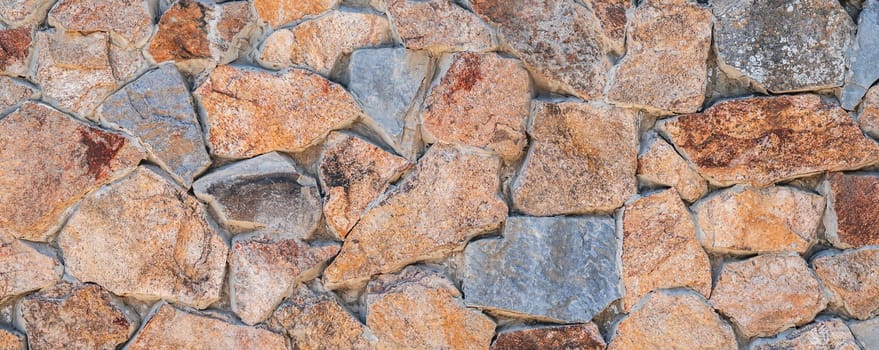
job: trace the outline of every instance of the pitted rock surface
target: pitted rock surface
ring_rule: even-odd
[[[490,350],[524,350],[559,349],[604,350],[606,345],[595,323],[585,323],[570,325],[541,327],[518,329],[499,332]]]
[[[477,16],[461,7],[451,0],[389,0],[387,6],[388,13],[391,21],[406,47],[415,50],[427,50],[432,52],[483,51],[488,51],[496,47],[496,39],[492,29]]]
[[[100,31],[110,33],[112,38],[119,41],[119,45],[142,47],[152,33],[153,20],[147,2],[142,0],[107,0],[103,1],[83,0],[63,0],[57,2],[49,14],[48,21],[50,25],[72,31],[88,33]]]
[[[28,63],[30,55],[29,51],[32,41],[32,31],[30,27],[9,28],[5,29],[0,26],[0,73],[16,76],[23,76],[27,75]]]
[[[879,213],[879,204],[875,201],[879,196],[879,177],[867,174],[856,174],[834,173],[826,177],[821,189],[826,196],[827,206],[824,219],[825,235],[830,243],[839,248],[854,248],[879,244],[879,229],[872,223],[875,213]]]
[[[857,343],[849,329],[841,319],[830,319],[823,321],[814,323],[771,339],[764,339],[753,341],[749,349],[758,350],[783,350],[790,349],[813,350],[825,349],[830,350],[860,350],[861,348]]]
[[[849,250],[837,253],[826,253],[811,260],[814,269],[831,296],[830,306],[841,314],[853,318],[863,320],[879,315],[879,247],[865,247],[857,250]]]

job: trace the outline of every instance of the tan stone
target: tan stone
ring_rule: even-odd
[[[666,186],[674,188],[680,195],[683,200],[692,203],[705,195],[708,191],[707,181],[681,157],[669,143],[660,137],[654,135],[647,140],[646,144],[641,147],[644,151],[638,158],[638,168],[637,173],[639,181],[649,186]]]
[[[741,336],[749,338],[756,336],[771,336],[791,327],[806,324],[812,321],[817,313],[825,309],[828,301],[821,290],[820,283],[803,259],[795,254],[778,254],[760,255],[743,261],[729,262],[724,265],[712,294],[710,301],[717,310],[731,319]]]
[[[422,268],[408,267],[398,275],[385,275],[379,276],[370,282],[367,291],[366,301],[368,305],[367,324],[380,339],[380,349],[487,349],[494,335],[495,324],[491,319],[475,309],[467,308],[461,299],[461,294],[450,280],[439,274]]]
[[[621,206],[630,197],[636,193],[636,172],[638,148],[638,136],[637,115],[631,111],[594,103],[562,102],[536,102],[529,131],[531,145],[524,163],[511,189],[513,204],[517,210],[528,215],[543,216],[600,212],[609,212]]]
[[[875,224],[875,219],[879,209],[879,176],[867,175],[852,175],[840,173],[835,173],[827,176],[825,181],[821,186],[821,192],[826,195],[827,205],[824,218],[825,236],[830,243],[839,248],[857,248],[869,245],[879,245],[879,228]]]
[[[64,268],[56,258],[45,254],[22,242],[0,232],[0,303],[4,303],[11,298],[24,293],[48,287],[59,280]]]
[[[0,115],[5,115],[18,107],[27,100],[35,100],[39,98],[40,94],[39,90],[35,87],[26,82],[9,77],[0,75]]]
[[[44,20],[49,9],[55,2],[51,0],[0,0],[0,19],[8,25],[12,27],[23,26],[34,26],[40,23]]]
[[[99,349],[112,350],[129,339],[137,328],[138,324],[137,316],[116,299],[106,290],[95,284],[75,285],[62,283],[25,298],[21,303],[20,310],[25,331],[28,336],[29,348],[33,350],[48,349]]]
[[[28,27],[18,27],[20,28],[4,29],[0,28],[0,73],[16,76],[25,76],[27,73],[30,49],[32,40],[32,30]]]
[[[2,327],[0,327],[0,350],[26,350],[26,343],[25,336],[16,331]]]
[[[858,120],[860,127],[868,134],[874,138],[879,138],[879,86],[874,86],[868,90],[861,104]]]
[[[779,336],[773,339],[762,339],[753,342],[749,348],[752,350],[786,350],[790,349],[803,350],[860,350],[861,348],[857,343],[849,329],[842,320],[835,318],[815,323]]]
[[[203,205],[152,167],[140,167],[137,171],[125,178],[88,195],[60,233],[57,242],[62,251],[68,272],[82,282],[95,282],[118,295],[135,297],[144,300],[162,299],[203,309],[219,299],[226,265],[227,245],[208,221]]]
[[[492,345],[490,350],[524,350],[557,349],[604,350],[606,345],[595,323],[582,324],[529,328],[503,331],[498,333],[496,339]]]
[[[839,313],[846,316],[863,320],[879,315],[879,247],[866,247],[856,250],[849,250],[836,254],[824,255],[813,259],[812,263],[817,274],[831,295],[830,306]]]
[[[708,251],[720,253],[745,254],[776,252],[791,252],[804,253],[818,240],[817,233],[824,207],[824,199],[820,196],[790,187],[777,187],[757,188],[746,186],[736,186],[716,193],[696,203],[692,208],[696,215],[699,231],[699,240]]]
[[[427,97],[422,118],[423,136],[428,143],[439,141],[464,144],[488,149],[495,152],[505,161],[513,161],[521,157],[527,145],[525,130],[530,107],[531,96],[528,73],[517,60],[504,58],[494,53],[480,54],[466,52],[455,54],[446,58],[441,76]]]
[[[48,19],[49,24],[55,27],[63,28],[67,30],[87,33],[100,31],[107,32],[122,45],[143,46],[152,33],[152,17],[145,0],[62,0],[55,5],[49,14]]]
[[[247,158],[275,150],[298,152],[320,141],[332,130],[344,127],[363,115],[357,104],[344,88],[318,75],[303,69],[293,69],[275,73],[249,68],[229,66],[220,66],[215,69],[204,83],[195,90],[194,94],[204,109],[208,141],[213,155],[223,158]]]
[[[394,25],[398,34],[407,48],[415,50],[427,50],[433,52],[486,51],[493,49],[496,45],[493,31],[479,17],[459,6],[450,0],[430,0],[426,1],[412,0],[389,0],[387,6],[387,10],[391,21]]]
[[[288,23],[291,23],[309,16],[318,15],[335,7],[339,4],[340,0],[254,0],[253,5],[260,17],[267,22],[273,27],[278,27]]]
[[[231,322],[206,315],[188,312],[161,302],[154,307],[144,325],[125,348],[129,350],[168,349],[211,350],[223,349],[248,350],[283,350],[287,349],[285,338],[281,335],[262,328],[238,325]]]
[[[626,292],[623,305],[626,310],[631,309],[645,295],[654,290],[666,288],[688,287],[707,297],[711,294],[711,267],[708,257],[696,238],[696,229],[688,211],[675,190],[669,189],[664,191],[641,198],[626,205],[623,217],[622,277]]]
[[[447,256],[454,251],[463,249],[465,243],[475,236],[498,229],[507,216],[507,206],[498,194],[500,187],[499,160],[476,149],[459,147],[445,144],[436,144],[421,158],[415,169],[410,173],[378,203],[368,211],[347,237],[340,253],[324,273],[324,283],[330,289],[361,285],[372,275],[396,271],[414,262]]]
[[[812,175],[825,171],[835,171],[861,168],[879,161],[879,145],[866,138],[848,114],[836,105],[822,101],[819,96],[808,94],[750,98],[721,102],[699,114],[691,114],[661,121],[656,125],[696,167],[700,174],[716,186],[727,186],[735,184],[750,184],[756,186],[766,186],[780,181]]]
[[[385,192],[391,182],[396,181],[402,173],[411,167],[412,163],[403,158],[392,154],[354,135],[334,132],[328,136],[319,164],[321,185],[326,193],[323,210],[328,225],[339,237],[344,238],[361,218],[369,205]]]
[[[34,241],[46,241],[53,235],[69,212],[71,206],[87,193],[132,171],[145,155],[131,140],[119,134],[108,132],[72,118],[43,104],[27,102],[17,110],[0,120],[0,231],[16,237]]]
[[[625,51],[625,38],[627,22],[627,16],[626,12],[633,7],[634,2],[626,0],[584,0],[583,3],[590,7],[600,26],[604,34],[610,49],[617,55],[622,55]]]
[[[734,350],[738,348],[732,327],[719,317],[705,300],[699,295],[691,291],[681,290],[664,290],[651,293],[622,320],[617,326],[616,332],[611,340],[608,350],[636,349],[721,349]]]

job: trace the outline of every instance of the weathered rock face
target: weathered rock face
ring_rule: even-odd
[[[5,115],[15,109],[27,100],[39,98],[40,94],[39,90],[33,86],[21,80],[19,80],[6,76],[0,76],[0,115]]]
[[[29,51],[32,40],[32,31],[30,27],[21,27],[17,28],[7,29],[0,28],[0,73],[3,73],[15,76],[25,76],[27,73],[27,68],[29,57]]]
[[[328,350],[343,349],[362,350],[375,349],[377,340],[374,334],[353,315],[341,305],[331,293],[313,291],[304,285],[300,285],[274,313],[270,322],[273,326],[283,329],[293,342],[294,348],[305,350]]]
[[[756,186],[765,186],[777,182],[827,171],[835,171],[860,168],[879,161],[879,145],[864,137],[857,125],[841,108],[823,101],[816,95],[789,95],[783,96],[735,100],[718,103],[702,113],[686,115],[661,121],[658,126],[695,166],[700,173],[714,185],[725,186],[736,184],[750,184]]]
[[[879,205],[876,201],[879,196],[879,177],[868,175],[851,175],[840,173],[836,173],[828,175],[820,191],[826,195],[827,205],[824,218],[825,236],[833,245],[839,248],[854,248],[879,244],[879,229],[874,224],[875,213],[879,213]]]
[[[642,147],[642,152],[638,157],[638,164],[637,177],[639,181],[651,186],[665,186],[674,188],[685,202],[693,202],[705,195],[708,191],[707,181],[702,178],[674,149],[667,141],[653,134]]]
[[[845,83],[840,95],[840,102],[843,108],[851,110],[857,106],[869,87],[873,85],[879,77],[879,68],[876,64],[879,60],[879,1],[873,0],[867,0],[864,5],[858,21],[857,36],[852,49],[848,57],[848,69]]]
[[[29,102],[22,105],[19,109],[0,120],[0,231],[16,237],[34,241],[45,241],[53,235],[67,215],[72,205],[88,192],[124,175],[133,170],[145,154],[127,137],[100,129],[74,119],[45,105]]]
[[[131,350],[162,349],[183,349],[202,350],[225,349],[258,350],[282,350],[287,349],[285,338],[281,335],[261,328],[238,325],[215,318],[192,313],[181,310],[160,301],[155,307],[141,329],[125,348]]]
[[[247,160],[237,162],[205,175],[193,184],[195,195],[204,202],[208,203],[220,223],[233,232],[245,231],[260,228],[266,228],[271,231],[278,231],[295,238],[309,239],[317,227],[321,216],[321,203],[320,194],[314,179],[303,174],[289,158],[274,152]]]
[[[111,350],[123,343],[133,334],[138,325],[137,316],[116,299],[106,290],[97,285],[87,284],[78,286],[62,283],[25,298],[21,303],[21,314],[30,349],[36,350],[45,349],[98,349]]]
[[[606,40],[606,44],[615,55],[622,55],[625,51],[626,28],[627,22],[627,11],[633,7],[634,3],[626,0],[584,0],[583,3],[590,7],[600,26]]]
[[[841,319],[830,319],[823,321],[814,323],[786,334],[783,334],[773,339],[766,339],[754,341],[751,345],[749,349],[758,350],[782,350],[791,349],[814,350],[826,349],[831,350],[858,350],[862,348],[858,345],[849,329]]]
[[[398,275],[382,275],[372,280],[368,286],[366,300],[368,307],[367,324],[379,338],[381,343],[380,348],[389,349],[409,348],[414,349],[488,349],[494,334],[495,324],[490,318],[475,310],[465,307],[461,299],[461,294],[449,280],[439,274],[416,267],[408,267]]]
[[[148,9],[147,1],[137,0],[120,0],[98,1],[76,0],[62,0],[55,5],[49,14],[48,19],[49,24],[55,27],[63,28],[67,30],[87,33],[100,31],[109,33],[120,44],[140,47],[144,45],[152,32],[152,17]]]
[[[707,297],[711,294],[711,266],[707,255],[696,239],[696,229],[686,207],[674,189],[670,189],[644,197],[626,204],[623,219],[622,264],[622,278],[626,292],[623,306],[627,311],[636,304],[645,295],[651,291],[664,288],[688,287]]]
[[[326,194],[323,210],[328,225],[339,237],[344,238],[360,219],[369,205],[385,192],[391,182],[397,180],[402,173],[410,168],[412,164],[403,158],[394,155],[354,135],[333,132],[328,138],[319,164],[321,185]]]
[[[41,22],[45,19],[47,11],[54,3],[53,1],[37,0],[2,0],[0,3],[0,19],[11,27],[24,26],[32,26]]]
[[[718,311],[729,317],[743,337],[770,336],[792,327],[806,324],[813,320],[816,314],[824,309],[828,302],[821,290],[819,281],[807,267],[804,260],[795,254],[771,254],[761,255],[742,261],[725,263],[711,296],[711,302]]]
[[[511,189],[513,204],[516,210],[529,215],[544,216],[598,212],[609,212],[621,206],[630,197],[636,193],[636,172],[638,148],[637,116],[634,112],[604,105],[570,102],[553,103],[547,102],[536,102],[530,127],[531,145],[524,163]]]
[[[507,216],[507,206],[499,196],[499,162],[497,158],[471,148],[465,148],[444,144],[437,144],[430,148],[411,173],[407,176],[377,204],[367,212],[347,237],[340,253],[324,273],[324,283],[329,288],[361,285],[372,275],[397,271],[406,265],[419,261],[446,256],[453,251],[462,249],[465,243],[474,237],[498,229]]]
[[[875,318],[867,321],[855,322],[848,325],[852,333],[864,350],[875,350],[879,349],[879,318]]]
[[[7,350],[26,350],[26,341],[25,336],[21,334],[16,331],[9,329],[0,327],[0,349]]]
[[[618,242],[613,219],[606,217],[560,217],[554,218],[510,217],[504,226],[503,239],[485,239],[470,243],[464,253],[463,286],[466,304],[484,309],[515,316],[565,323],[588,322],[609,304],[622,296],[620,286],[618,258]]]
[[[137,297],[146,300],[163,299],[203,309],[219,299],[225,271],[227,245],[207,221],[207,215],[201,204],[152,168],[142,167],[126,178],[93,192],[84,199],[79,208],[61,231],[57,240],[69,272],[80,281],[97,283],[117,295]]]
[[[449,0],[430,0],[426,1],[412,0],[389,0],[387,6],[389,17],[406,48],[417,50],[427,50],[433,52],[482,51],[489,51],[496,46],[494,34],[490,28],[477,16]]]
[[[617,326],[616,332],[611,341],[608,350],[634,349],[724,349],[733,350],[738,348],[732,327],[720,318],[703,298],[694,292],[683,290],[668,291],[664,290],[651,293],[625,318]]]
[[[205,111],[207,138],[213,155],[223,158],[247,158],[275,150],[298,152],[319,141],[332,130],[346,126],[361,116],[362,112],[352,97],[340,86],[304,69],[294,69],[273,73],[255,69],[230,66],[219,66],[212,72],[207,80],[195,90],[194,94]]]
[[[877,86],[872,88],[867,92],[861,105],[860,112],[858,116],[858,122],[863,131],[874,138],[879,138],[879,86]]]
[[[59,280],[64,269],[60,262],[54,257],[48,256],[12,237],[0,232],[0,303],[4,303],[12,297],[28,292],[48,287]]]
[[[458,53],[447,58],[440,79],[432,88],[425,102],[425,107],[422,119],[422,129],[426,142],[440,142],[459,143],[488,149],[496,153],[505,161],[511,161],[519,159],[527,146],[525,131],[531,100],[528,72],[514,59],[507,59],[495,54]]]
[[[858,250],[850,250],[836,254],[821,256],[814,259],[812,263],[816,272],[831,295],[830,306],[842,314],[846,316],[863,320],[879,314],[879,248],[871,247],[866,247]]]
[[[499,332],[490,350],[524,350],[557,349],[605,350],[606,345],[597,327],[593,322],[584,324],[531,328]]]
[[[261,19],[267,22],[273,27],[278,27],[288,23],[294,22],[308,16],[318,15],[335,7],[339,4],[340,0],[254,0],[253,5]]]

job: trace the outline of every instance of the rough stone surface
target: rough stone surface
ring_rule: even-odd
[[[598,212],[609,212],[621,206],[630,197],[636,193],[636,175],[638,147],[638,135],[637,116],[634,112],[603,105],[572,102],[535,102],[534,111],[528,133],[531,137],[531,144],[523,165],[511,189],[513,205],[520,212],[536,216],[544,216]]]
[[[866,247],[856,250],[850,250],[835,254],[820,256],[814,259],[812,263],[817,274],[831,295],[830,304],[831,308],[848,317],[864,320],[879,314],[879,247]]]
[[[8,329],[9,328],[0,327],[0,349],[5,350],[26,350],[26,341],[25,336],[14,330]]]
[[[744,99],[721,102],[699,114],[691,114],[661,121],[657,126],[696,167],[700,174],[716,186],[727,186],[735,184],[750,184],[756,186],[765,186],[784,180],[811,175],[826,171],[835,171],[861,168],[879,161],[879,145],[865,137],[850,116],[837,106],[821,100],[820,96],[808,94]]]
[[[151,34],[153,21],[146,2],[142,0],[104,0],[100,1],[88,0],[61,0],[53,8],[49,14],[48,21],[50,25],[72,31],[87,33],[100,31],[110,33],[114,39],[121,39],[118,44],[137,46],[143,46]]]
[[[879,245],[879,228],[874,224],[875,213],[879,213],[879,204],[877,200],[879,196],[879,176],[869,175],[853,175],[841,173],[829,174],[821,187],[821,192],[826,195],[827,206],[824,219],[825,236],[830,243],[839,248],[857,248],[869,245]]]
[[[106,99],[97,111],[97,117],[104,124],[129,133],[139,138],[146,146],[151,158],[185,187],[190,187],[194,178],[212,163],[206,150],[197,115],[193,107],[189,90],[183,78],[172,63],[160,64],[157,69],[146,73]]]
[[[179,0],[163,13],[158,23],[158,30],[149,43],[149,52],[156,62],[170,61],[185,62],[191,60],[212,60],[217,63],[225,64],[238,58],[237,43],[255,24],[256,16],[250,8],[248,3],[243,1],[229,2],[218,5],[194,0]]]
[[[340,253],[333,262],[324,272],[324,282],[327,287],[333,289],[344,286],[362,285],[372,275],[397,271],[414,262],[447,256],[453,251],[462,249],[466,242],[478,235],[497,229],[506,218],[508,210],[506,205],[500,197],[499,160],[478,150],[443,144],[437,144],[430,148],[411,172],[375,206],[368,211],[347,237]]]
[[[23,27],[8,29],[4,29],[0,26],[0,73],[16,76],[23,76],[27,74],[27,68],[30,49],[32,38],[32,30],[28,27]]]
[[[43,21],[49,9],[54,3],[54,1],[38,0],[0,0],[0,19],[8,25],[12,27],[25,26],[33,26]]]
[[[846,54],[851,45],[855,29],[853,22],[837,0],[757,0],[753,1],[719,0],[711,3],[715,17],[715,45],[720,68],[733,77],[744,76],[762,88],[774,93],[780,93],[815,90],[836,87],[843,84],[846,67]]]
[[[625,46],[627,19],[627,11],[633,7],[634,2],[626,0],[584,0],[583,3],[590,7],[599,24],[604,35],[607,44],[614,54],[621,55],[625,52]]]
[[[618,261],[618,241],[614,221],[607,217],[560,217],[554,218],[510,217],[504,226],[503,238],[478,240],[469,244],[464,253],[463,288],[466,303],[471,306],[519,317],[534,318],[563,323],[588,322],[612,302],[622,297],[619,274],[620,268]]]
[[[874,86],[868,90],[861,105],[860,112],[858,116],[858,122],[863,131],[875,139],[875,138],[879,138],[879,86]]]
[[[59,280],[64,268],[55,257],[44,254],[33,247],[0,232],[0,303],[4,303],[12,297],[28,292],[48,287]]]
[[[734,350],[738,348],[732,327],[719,317],[701,295],[688,291],[680,290],[668,291],[664,290],[651,293],[617,325],[616,331],[607,350],[638,349],[721,349]]]
[[[329,10],[335,7],[339,4],[340,0],[254,0],[253,5],[257,12],[260,18],[267,22],[273,27],[277,27],[300,20],[306,17],[320,14]]]
[[[825,204],[821,196],[789,187],[779,187],[756,188],[745,186],[735,186],[712,195],[696,203],[692,208],[696,215],[699,231],[699,239],[704,247],[711,252],[739,254],[748,254],[774,252],[790,252],[805,253],[818,239],[817,234]]]
[[[147,300],[162,299],[203,309],[219,299],[226,265],[227,244],[207,221],[207,214],[199,202],[151,168],[141,166],[137,171],[125,178],[88,195],[60,233],[57,242],[62,251],[68,272],[82,282],[94,282],[121,296],[132,296]]]
[[[622,265],[622,278],[625,288],[624,309],[629,310],[645,295],[654,290],[666,288],[688,287],[707,297],[711,294],[711,268],[708,257],[696,238],[696,228],[686,207],[674,189],[670,189],[643,197],[626,205],[623,217]]]
[[[804,260],[796,254],[769,254],[754,257],[743,261],[729,262],[724,265],[711,296],[711,302],[718,311],[729,317],[742,337],[770,336],[792,327],[806,324],[812,321],[817,313],[825,309],[828,301],[822,292],[819,281],[808,268]]]
[[[422,131],[427,142],[434,142],[438,141],[464,144],[488,149],[498,154],[500,158],[506,161],[512,161],[520,158],[527,146],[525,131],[530,108],[531,96],[528,73],[517,60],[504,58],[494,53],[480,54],[466,52],[455,54],[448,58],[438,82],[433,86],[425,102],[425,107],[422,119]]]
[[[129,350],[171,349],[211,350],[220,349],[253,350],[283,350],[287,348],[284,336],[262,328],[243,326],[205,315],[201,315],[180,310],[161,301],[153,309],[150,316],[140,330],[125,348]]]
[[[35,87],[26,82],[6,76],[0,76],[0,116],[5,115],[20,106],[26,100],[39,98],[40,94],[39,90]]]
[[[387,6],[389,17],[406,48],[417,50],[427,50],[433,52],[481,51],[488,51],[496,46],[493,31],[479,17],[459,6],[450,0],[389,0]]]
[[[48,349],[95,349],[114,350],[134,333],[138,325],[137,316],[129,310],[106,290],[97,285],[89,284],[78,286],[62,283],[25,298],[21,303],[21,313],[30,349],[35,350]]]
[[[879,349],[879,318],[875,318],[870,320],[852,323],[848,325],[852,333],[864,350],[875,350]]]
[[[595,323],[531,328],[511,330],[499,332],[490,350],[533,350],[548,349],[571,350],[575,349],[584,350],[604,350],[606,345]]]
[[[867,91],[879,78],[879,66],[875,63],[879,61],[879,0],[866,0],[858,21],[857,36],[848,57],[848,69],[845,83],[840,95],[840,102],[843,108],[850,110],[854,109]]]
[[[193,187],[196,197],[209,204],[219,222],[233,232],[264,228],[302,239],[310,238],[312,234],[317,228],[321,215],[321,203],[320,194],[314,179],[303,174],[290,159],[278,153],[270,153],[255,158],[234,163],[203,176],[194,183]]]
[[[667,141],[653,134],[642,146],[642,152],[638,157],[638,164],[637,177],[640,182],[649,186],[665,186],[674,188],[685,201],[692,203],[705,195],[708,191],[707,181],[700,176],[698,172],[687,163]]]
[[[87,193],[132,171],[145,154],[125,136],[105,131],[76,120],[43,104],[27,102],[17,110],[0,120],[0,231],[16,237],[34,241],[44,241],[49,239],[61,225],[72,205]]]
[[[403,158],[394,155],[354,135],[334,132],[330,134],[324,146],[319,165],[321,186],[326,193],[323,209],[327,224],[339,237],[344,238],[364,214],[368,206],[378,198],[388,188],[389,184],[399,178],[402,173],[410,168],[412,164]]]
[[[452,282],[440,274],[415,267],[408,267],[397,275],[382,275],[371,281],[367,289],[366,301],[369,309],[366,319],[367,324],[381,340],[381,349],[397,349],[401,348],[422,349],[488,349],[494,334],[495,324],[491,319],[480,312],[466,307],[461,300],[461,292],[457,290]]]
[[[205,112],[207,138],[213,155],[223,158],[246,158],[277,150],[289,152],[298,152],[318,142],[332,130],[345,127],[363,114],[356,102],[343,87],[304,69],[292,69],[274,73],[257,69],[229,66],[218,66],[194,93]]]
[[[861,350],[849,329],[841,319],[831,319],[823,321],[814,323],[801,328],[779,336],[773,339],[765,339],[754,341],[749,348],[752,350],[786,350],[790,349],[805,350]]]

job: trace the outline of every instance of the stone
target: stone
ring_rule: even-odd
[[[326,193],[323,209],[327,224],[339,237],[344,238],[361,218],[370,204],[374,202],[391,184],[413,165],[406,159],[396,156],[354,135],[334,132],[327,138],[319,163],[319,170],[321,186]]]
[[[865,247],[857,250],[849,250],[835,254],[831,253],[813,258],[812,263],[815,271],[830,294],[830,307],[840,314],[857,319],[863,320],[879,315],[879,247]]]
[[[865,350],[875,350],[879,349],[879,318],[874,318],[870,320],[852,323],[848,325],[850,330],[856,339]]]
[[[879,60],[879,1],[873,0],[866,0],[860,15],[857,30],[858,34],[853,43],[852,48],[847,57],[847,72],[845,82],[839,97],[842,107],[848,110],[853,110],[859,103],[861,99],[868,90],[879,78],[879,68],[876,64]]]
[[[206,60],[212,63],[224,64],[234,61],[238,56],[238,41],[246,38],[256,25],[256,16],[245,1],[226,2],[222,4],[203,3],[196,0],[178,0],[167,10],[162,15],[158,23],[158,31],[150,41],[148,49],[155,62],[174,61],[178,63],[202,60]]]
[[[40,92],[38,89],[27,82],[10,77],[0,75],[0,116],[8,114],[19,107],[24,102],[28,100],[35,100],[40,98]]]
[[[868,90],[861,105],[860,112],[858,116],[858,122],[862,130],[873,138],[879,138],[879,85]]]
[[[61,0],[53,7],[48,16],[48,22],[51,26],[71,31],[87,33],[96,32],[107,32],[119,45],[142,47],[152,34],[153,19],[146,1],[140,0],[103,0],[99,1],[79,0]]]
[[[816,322],[804,327],[780,335],[772,339],[762,339],[754,341],[749,348],[752,350],[784,350],[788,349],[809,350],[861,350],[849,329],[842,320],[834,318],[819,322]]]
[[[534,75],[539,84],[554,92],[571,94],[586,100],[601,96],[604,90],[611,64],[607,54],[611,48],[598,19],[588,8],[572,0],[518,0],[511,2],[507,0],[470,0],[473,11],[496,27],[504,43],[515,56],[519,57]]]
[[[363,114],[356,102],[343,87],[305,69],[292,69],[276,73],[250,68],[231,66],[220,66],[213,70],[207,80],[196,89],[194,94],[203,109],[208,142],[212,154],[217,157],[237,159],[248,158],[273,151],[300,152],[322,140],[332,130],[342,128],[350,124]]]
[[[275,333],[263,328],[240,325],[218,318],[182,310],[169,305],[164,302],[159,302],[153,308],[143,326],[127,345],[125,349],[132,350],[159,349],[181,349],[202,350],[225,349],[254,350],[287,350],[286,340],[283,335]]]
[[[794,253],[759,255],[746,260],[724,263],[710,300],[715,309],[729,318],[741,336],[748,338],[756,336],[771,336],[791,327],[804,325],[812,321],[817,313],[825,309],[828,301],[822,292],[818,278],[811,272],[802,258]]]
[[[612,53],[618,56],[625,52],[625,47],[627,19],[627,11],[633,7],[633,2],[626,0],[584,0],[583,3],[591,9],[599,24]]]
[[[305,21],[291,28],[275,31],[264,42],[258,53],[259,63],[267,68],[280,69],[292,66],[301,66],[309,68],[318,73],[327,76],[331,74],[343,57],[349,55],[356,49],[394,43],[388,19],[376,13],[335,10],[315,19]]]
[[[492,345],[491,350],[524,350],[559,349],[604,350],[606,345],[595,323],[582,324],[529,328],[503,331],[498,333],[496,339]]]
[[[648,294],[616,327],[616,331],[609,344],[608,350],[635,349],[720,349],[734,350],[739,348],[732,327],[717,315],[703,297],[694,292],[686,290],[662,290]]]
[[[406,176],[363,216],[346,238],[340,253],[322,275],[324,284],[328,289],[361,286],[373,275],[398,271],[407,265],[420,261],[448,256],[454,251],[460,251],[469,240],[477,236],[498,229],[506,218],[508,209],[498,192],[500,188],[499,170],[500,164],[498,159],[477,149],[444,144],[436,144],[430,148],[420,160],[413,171]]]
[[[0,303],[3,303],[21,294],[49,287],[59,280],[64,269],[58,259],[35,248],[0,232]]]
[[[14,330],[3,327],[0,327],[0,349],[5,350],[26,350],[26,340],[25,336],[18,332]]]
[[[20,304],[21,319],[29,341],[29,348],[33,350],[48,349],[101,349],[112,350],[128,340],[138,326],[138,319],[136,315],[106,290],[95,284],[76,285],[61,283],[25,298]]]
[[[869,245],[879,245],[879,228],[875,227],[874,221],[875,213],[879,213],[879,205],[876,201],[879,196],[879,176],[867,175],[853,175],[841,173],[834,173],[827,176],[820,189],[826,196],[827,205],[824,218],[825,236],[832,245],[840,249],[857,248]]]
[[[638,148],[638,125],[637,114],[632,111],[594,103],[564,102],[536,102],[528,132],[531,138],[531,145],[521,169],[511,188],[513,207],[520,212],[535,216],[547,216],[567,214],[608,213],[621,206],[628,198],[637,193],[636,173]]]
[[[422,130],[424,138],[428,143],[440,142],[457,143],[484,148],[497,153],[502,160],[509,162],[520,159],[528,144],[525,132],[531,101],[530,80],[527,72],[517,60],[502,57],[494,53],[482,54],[463,52],[447,57],[442,66],[442,72],[426,98],[422,121]]]
[[[674,188],[684,201],[692,203],[705,195],[708,191],[707,181],[700,176],[698,172],[687,163],[668,142],[655,134],[651,134],[642,145],[642,150],[638,157],[638,164],[637,177],[640,183],[650,186],[664,186]]]
[[[32,30],[28,27],[23,27],[7,29],[0,28],[0,73],[16,76],[25,76],[28,72],[28,65],[32,40]]]
[[[153,168],[141,167],[127,177],[91,193],[85,198],[59,234],[57,242],[62,251],[68,272],[80,281],[97,283],[117,295],[135,297],[142,300],[165,300],[198,308],[205,308],[219,299],[225,275],[227,244],[207,220],[207,215],[202,204]]]
[[[479,17],[459,6],[450,0],[430,0],[426,1],[412,0],[389,0],[387,6],[387,12],[392,23],[406,48],[417,50],[426,50],[434,53],[466,51],[489,51],[497,46],[493,31]]]
[[[731,77],[745,77],[759,88],[774,93],[784,93],[826,89],[841,86],[845,78],[846,55],[854,38],[855,25],[837,0],[758,0],[752,1],[720,0],[711,2],[715,19],[714,39],[719,67]],[[787,19],[781,22],[778,18]]]
[[[153,160],[186,188],[190,187],[194,177],[202,172],[210,165],[211,161],[206,149],[198,118],[193,106],[189,90],[184,79],[172,63],[162,63],[156,69],[146,73],[106,99],[98,109],[96,115],[103,125],[109,125],[115,129],[130,133],[136,137],[144,144]]]
[[[660,114],[696,113],[702,106],[707,86],[707,64],[712,34],[712,16],[709,8],[689,0],[651,0],[640,4],[634,13],[627,32],[627,52],[616,68],[608,93],[608,100],[616,105],[656,111]]]
[[[233,1],[215,5],[214,11],[220,14],[215,14],[210,28],[209,37],[215,61],[224,64],[234,61],[249,48],[251,35],[258,31],[258,17],[248,1]]]
[[[416,267],[408,267],[397,275],[381,275],[370,281],[367,290],[366,300],[368,312],[366,319],[367,326],[374,331],[383,345],[381,349],[487,349],[494,335],[495,325],[492,319],[478,311],[466,307],[461,299],[461,293],[450,280],[438,273]]]
[[[27,101],[16,110],[0,120],[0,232],[31,241],[48,241],[60,227],[75,203],[87,193],[133,171],[144,155],[136,143],[120,134],[112,133],[75,119],[45,105]]]
[[[335,244],[312,246],[295,238],[290,238],[276,232],[259,231],[250,234],[238,235],[233,238],[229,258],[229,291],[232,310],[247,324],[254,324],[265,321],[290,292],[297,282],[315,277],[323,263],[335,256],[339,250],[339,245]]]
[[[696,238],[696,228],[686,207],[674,189],[669,189],[658,193],[648,195],[626,204],[623,215],[622,262],[622,278],[626,293],[623,304],[624,309],[629,310],[644,296],[653,290],[680,287],[687,287],[707,297],[711,294],[711,268],[708,256]]]
[[[619,275],[618,240],[613,219],[608,217],[565,217],[545,218],[514,216],[507,219],[503,229],[503,238],[478,240],[470,243],[464,251],[464,263],[462,283],[465,301],[468,305],[501,314],[522,318],[529,318],[561,323],[588,322],[611,303],[623,296]]]
[[[39,24],[44,20],[49,9],[55,2],[47,0],[0,0],[0,19],[7,25],[11,27],[27,26],[30,27]]]
[[[253,5],[257,12],[260,18],[276,28],[289,23],[292,23],[307,17],[318,15],[338,6],[340,0],[254,0]]]
[[[288,158],[278,153],[274,152],[228,165],[201,177],[192,185],[195,195],[209,205],[218,221],[230,231],[237,232],[263,228],[273,231],[278,231],[296,238],[308,239],[317,228],[321,217],[321,202],[319,190],[314,179],[306,175]]]
[[[821,196],[790,187],[777,186],[762,188],[737,185],[731,188],[720,191],[694,204],[691,208],[697,218],[699,240],[708,251],[715,253],[748,255],[758,253],[783,252],[794,252],[802,254],[809,250],[818,240],[817,234],[825,204]]]
[[[761,97],[719,102],[702,113],[691,114],[663,120],[657,123],[657,127],[712,185],[723,187],[739,184],[747,184],[762,187],[786,180],[813,175],[826,171],[857,169],[879,161],[879,146],[864,136],[850,116],[836,105],[822,101],[818,95],[807,94],[770,97]]]

